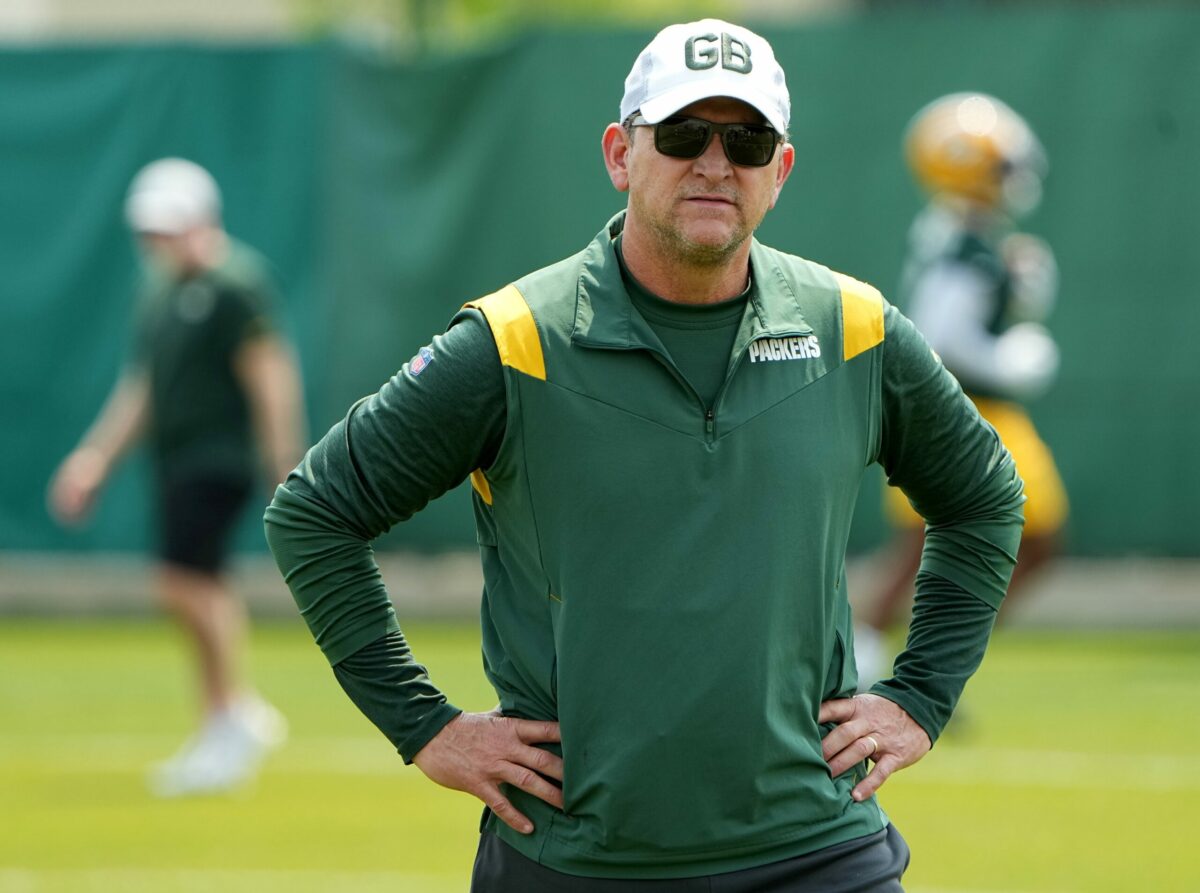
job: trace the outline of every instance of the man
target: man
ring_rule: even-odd
[[[147,271],[134,352],[95,422],[57,470],[48,492],[51,511],[66,524],[81,524],[119,459],[142,439],[150,446],[157,495],[160,539],[156,583],[164,604],[181,626],[195,651],[202,711],[199,733],[150,774],[151,788],[163,797],[231,789],[252,777],[263,754],[286,736],[286,722],[242,679],[241,656],[246,624],[244,610],[223,575],[231,531],[253,493],[259,466],[273,485],[284,478],[300,454],[302,414],[298,372],[289,346],[270,319],[273,290],[260,257],[227,235],[221,224],[219,190],[209,173],[192,162],[168,157],[148,165],[133,179],[126,202],[126,218],[145,252]]]
[[[905,140],[905,157],[916,182],[931,198],[910,229],[910,249],[901,282],[903,307],[1010,451],[1026,487],[1025,528],[1009,591],[1013,596],[1056,555],[1069,508],[1066,493],[1051,454],[1022,405],[1049,388],[1058,370],[1058,348],[1044,324],[1055,302],[1057,267],[1049,247],[1037,237],[1016,231],[1014,221],[1039,203],[1046,162],[1039,140],[1024,119],[1000,100],[981,93],[958,93],[942,97],[920,110],[909,125]],[[885,512],[897,529],[890,562],[879,593],[867,603],[855,639],[860,684],[868,685],[887,672],[885,634],[907,614],[913,578],[921,560],[925,523],[896,487],[885,490]]]
[[[583,251],[470,304],[377,394],[355,405],[278,490],[266,517],[269,542],[311,629],[346,691],[409,760],[439,784],[472,793],[486,804],[472,889],[502,891],[682,890],[898,890],[908,851],[872,796],[889,774],[926,753],[981,657],[1019,538],[1021,485],[1002,446],[911,327],[867,285],[759,244],[751,234],[775,203],[795,161],[786,139],[790,107],[783,72],[762,37],[720,20],[666,27],[640,54],[626,82],[619,120],[603,131],[604,164],[628,204]],[[409,651],[370,553],[369,541],[470,474],[484,577],[482,618],[485,669],[501,701],[493,714],[466,714],[451,706]],[[879,460],[934,518],[911,647],[893,679],[856,698],[843,555],[859,480],[870,462]]]

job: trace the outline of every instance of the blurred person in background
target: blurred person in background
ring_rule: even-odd
[[[1015,221],[1038,206],[1047,165],[1043,148],[1025,120],[999,99],[976,92],[944,96],[920,110],[910,123],[905,140],[906,159],[913,176],[930,199],[912,224],[898,302],[1007,446],[1026,485],[1025,527],[1009,592],[1016,593],[1056,553],[1068,510],[1066,493],[1049,449],[1039,436],[1023,405],[1050,388],[1060,364],[1056,343],[1044,324],[1054,305],[1058,283],[1057,266],[1049,246],[1038,237],[1017,231]],[[885,489],[885,514],[896,530],[882,588],[861,610],[854,637],[860,684],[866,686],[888,674],[891,656],[884,635],[907,617],[925,536],[925,523],[897,487]]]
[[[47,495],[51,512],[65,525],[84,523],[101,489],[122,457],[144,440],[151,455],[157,507],[158,557],[156,584],[164,606],[178,622],[193,647],[202,712],[199,730],[175,755],[150,771],[151,790],[165,797],[232,789],[253,777],[264,754],[286,738],[286,721],[246,680],[242,656],[247,630],[246,611],[227,583],[225,572],[232,531],[265,477],[270,486],[282,480],[297,461],[303,444],[300,380],[292,349],[273,320],[274,290],[262,258],[230,236],[223,229],[219,188],[207,171],[190,161],[170,157],[150,163],[132,179],[124,214],[141,247],[145,266],[133,350],[97,419],[55,472]]]
[[[873,796],[888,777],[926,754],[984,651],[1019,540],[1022,485],[1004,448],[910,323],[864,283],[759,243],[752,234],[779,197],[795,161],[786,78],[767,40],[734,24],[705,20],[664,28],[639,55],[626,79],[618,117],[600,137],[607,174],[626,205],[576,254],[471,302],[376,394],[355,404],[279,488],[266,514],[267,539],[309,627],[343,688],[403,756],[438,784],[471,793],[485,804],[471,889],[481,893],[720,889],[734,893],[896,893],[909,850]],[[501,703],[495,711],[468,714],[451,704],[410,650],[372,554],[371,540],[470,477],[484,581],[482,612],[484,667]],[[893,678],[857,696],[844,555],[859,482],[876,461],[944,524],[930,533],[910,647]]]

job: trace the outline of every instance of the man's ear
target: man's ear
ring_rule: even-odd
[[[795,152],[793,145],[785,142],[781,147],[781,154],[780,163],[776,175],[776,181],[772,198],[770,208],[775,206],[784,184],[788,178],[794,166]]]
[[[629,187],[628,163],[631,150],[630,134],[628,130],[617,123],[610,123],[602,135],[602,148],[606,169],[615,188],[620,192],[626,192]]]

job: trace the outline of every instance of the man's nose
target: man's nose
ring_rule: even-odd
[[[694,160],[694,168],[698,173],[711,179],[719,179],[729,176],[732,172],[732,164],[728,159],[722,142],[723,136],[718,133],[714,133],[703,153]]]

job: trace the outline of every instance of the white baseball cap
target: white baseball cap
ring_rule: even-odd
[[[638,56],[625,82],[625,91],[620,108],[620,120],[625,121],[637,111],[650,123],[658,123],[693,102],[713,97],[730,97],[743,101],[757,109],[780,134],[786,134],[790,118],[790,99],[783,72],[769,43],[762,37],[742,27],[717,19],[706,19],[690,23],[672,25],[662,29]]]
[[[141,169],[131,182],[125,204],[125,217],[133,231],[177,235],[201,225],[219,223],[221,210],[220,194],[216,182],[204,168],[190,161],[179,158],[165,158],[153,162]]]

